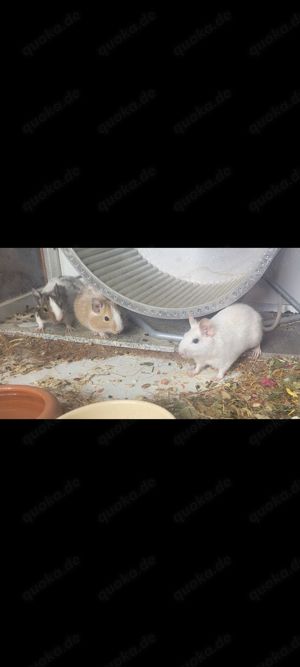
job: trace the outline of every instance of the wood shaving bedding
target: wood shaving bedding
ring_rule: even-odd
[[[204,387],[196,384],[196,392],[186,392],[184,382],[180,394],[172,392],[172,382],[159,390],[153,400],[169,410],[179,419],[287,419],[300,417],[300,359],[286,355],[273,356],[257,360],[241,359],[231,368],[238,377],[225,377],[223,382],[208,381]],[[0,368],[11,375],[24,374],[43,368],[50,368],[59,362],[78,361],[82,359],[98,359],[102,361],[120,354],[133,355],[139,364],[149,368],[148,377],[153,377],[153,362],[139,362],[139,356],[145,357],[145,350],[133,350],[77,343],[59,340],[55,341],[25,337],[15,338],[0,334]],[[39,386],[47,388],[57,395],[65,411],[86,404],[85,385],[95,376],[95,371],[72,380],[47,378],[39,382]],[[179,374],[182,368],[182,360],[173,353],[151,352],[151,356],[178,361],[178,376],[173,381],[180,382]],[[101,400],[101,388],[97,388],[89,397],[89,401]],[[110,375],[109,364],[105,363],[105,370],[101,370],[102,375]]]

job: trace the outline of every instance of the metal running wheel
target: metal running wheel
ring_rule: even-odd
[[[187,319],[190,312],[196,317],[215,312],[235,302],[250,290],[263,275],[280,249],[276,248],[61,248],[63,252],[76,271],[82,275],[86,283],[102,291],[105,296],[124,308],[140,315],[164,319]]]

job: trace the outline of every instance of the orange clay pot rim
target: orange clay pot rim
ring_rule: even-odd
[[[9,384],[0,384],[0,399],[2,395],[16,395],[14,396],[23,395],[34,396],[41,399],[44,403],[44,407],[39,416],[38,419],[42,419],[46,417],[43,416],[53,411],[61,413],[61,408],[60,404],[58,400],[50,391],[37,387],[31,385]]]
[[[50,396],[53,398],[56,398],[48,390],[30,385],[12,384],[0,384],[0,392],[3,393],[7,392],[12,393],[29,393],[39,395],[43,397]]]

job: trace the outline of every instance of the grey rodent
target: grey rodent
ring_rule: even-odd
[[[46,323],[64,323],[66,328],[66,333],[70,332],[75,324],[74,303],[75,296],[83,287],[83,283],[81,277],[65,276],[52,279],[41,289],[33,289],[32,292],[36,299],[37,304],[36,306],[35,317],[39,330],[43,331]]]
[[[185,335],[179,346],[179,352],[180,356],[195,360],[196,368],[192,373],[196,375],[204,366],[211,366],[218,371],[217,379],[222,379],[227,371],[238,358],[246,351],[252,349],[252,356],[257,359],[261,352],[260,345],[264,329],[261,315],[249,305],[238,303],[223,309],[210,319],[204,318],[198,321],[191,315],[189,320],[191,328]]]
[[[118,334],[122,332],[124,328],[124,321],[119,308],[115,304],[108,300],[99,292],[91,288],[84,288],[80,293],[76,295],[74,302],[74,310],[76,317],[80,324],[92,331],[96,334],[104,338],[109,334]]]

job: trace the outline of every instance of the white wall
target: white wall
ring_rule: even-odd
[[[270,268],[270,277],[292,295],[296,301],[300,302],[300,248],[286,248],[281,251],[279,255],[275,259]]]
[[[280,286],[287,292],[299,303],[300,301],[300,248],[287,248],[280,251],[273,261],[266,274],[270,280]],[[260,310],[269,310],[277,304],[281,298],[278,293],[271,286],[266,283],[263,278],[244,296],[243,301],[260,308]],[[282,303],[287,307],[283,308],[292,312],[298,312],[288,302],[285,298]]]

